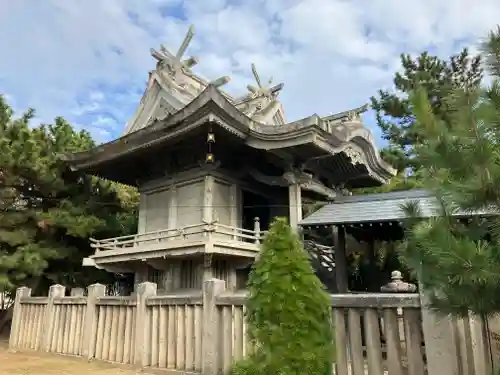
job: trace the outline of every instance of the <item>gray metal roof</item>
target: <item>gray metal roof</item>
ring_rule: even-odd
[[[359,195],[338,197],[335,202],[326,205],[302,220],[299,224],[303,226],[371,222],[396,221],[407,218],[402,208],[406,203],[418,201],[422,216],[427,217],[437,216],[437,200],[426,190],[413,190],[385,193]],[[468,215],[465,213],[459,213],[456,215]]]

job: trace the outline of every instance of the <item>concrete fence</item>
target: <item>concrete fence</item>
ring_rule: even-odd
[[[70,296],[65,296],[65,286],[55,285],[50,288],[48,297],[33,297],[27,287],[17,289],[9,347],[15,350],[29,349],[134,365],[143,368],[173,370],[213,375],[225,373],[235,361],[246,356],[250,348],[244,316],[247,292],[227,292],[223,280],[214,279],[204,282],[203,291],[171,295],[157,295],[157,284],[146,282],[138,285],[136,294],[129,297],[105,296],[105,286],[98,284],[88,286],[88,296],[84,296],[83,289],[73,289]],[[482,321],[471,317],[460,319],[441,317],[421,304],[421,296],[417,294],[385,294],[332,294],[332,326],[336,347],[335,372],[340,375],[424,375],[490,375],[492,365],[489,353],[489,339]]]

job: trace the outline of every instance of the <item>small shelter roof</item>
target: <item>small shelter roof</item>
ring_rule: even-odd
[[[400,221],[407,217],[402,206],[411,202],[417,202],[421,211],[422,217],[432,217],[438,215],[437,199],[428,191],[419,189],[414,190],[349,196],[336,197],[335,202],[326,205],[302,220],[299,225],[303,226],[326,225],[334,225],[377,222],[383,222]],[[487,214],[487,212],[467,213],[462,211],[458,211],[455,216],[469,216],[473,214]]]

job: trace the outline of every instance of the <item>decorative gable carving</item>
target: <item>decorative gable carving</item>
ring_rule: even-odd
[[[210,84],[219,88],[231,80],[226,76],[217,78],[215,81],[209,82],[194,74],[191,69],[199,63],[199,58],[194,56],[186,58],[184,56],[189,45],[194,35],[194,29],[191,25],[179,49],[174,54],[162,44],[158,50],[151,48],[151,54],[157,61],[155,70],[151,72],[149,77],[148,86],[142,98],[138,109],[127,125],[124,134],[125,135],[145,127],[149,125],[157,119],[163,119],[168,115],[176,112],[188,104],[195,98]],[[157,105],[158,98],[162,98],[159,108]]]
[[[175,113],[177,110],[171,105],[163,98],[161,98],[156,106],[152,115],[153,118],[156,119],[160,120],[165,118],[169,115]]]

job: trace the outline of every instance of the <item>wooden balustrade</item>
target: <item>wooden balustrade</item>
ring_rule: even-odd
[[[267,232],[261,231],[259,219],[255,218],[254,226],[253,230],[235,227],[228,225],[215,222],[209,224],[205,223],[200,223],[186,226],[174,229],[166,229],[131,235],[98,240],[91,238],[91,247],[97,251],[116,250],[144,246],[155,245],[166,241],[177,240],[199,240],[201,236],[210,233],[215,234],[215,239],[220,238],[236,241],[252,243],[259,245],[263,237]],[[168,248],[168,242],[164,245]]]

